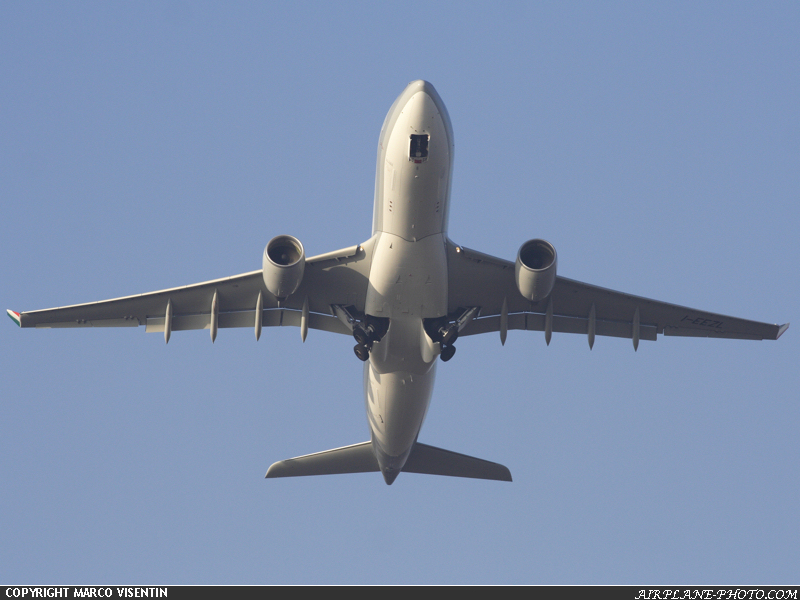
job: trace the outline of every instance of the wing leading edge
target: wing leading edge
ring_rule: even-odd
[[[777,325],[736,318],[627,294],[558,276],[549,298],[539,302],[529,302],[519,292],[515,282],[515,263],[461,247],[448,240],[449,310],[453,315],[468,307],[480,307],[480,315],[465,326],[459,335],[471,335],[499,331],[503,340],[505,331],[513,329],[545,331],[548,341],[551,332],[587,334],[591,346],[596,335],[631,338],[637,348],[639,340],[656,340],[658,334],[672,336],[709,337],[758,340],[779,338],[790,324]]]
[[[310,258],[306,262],[302,283],[294,294],[281,302],[266,289],[261,270],[195,284],[136,295],[89,303],[20,313],[8,310],[8,315],[21,327],[52,328],[96,327],[136,327],[144,324],[147,332],[165,332],[165,338],[171,330],[212,329],[212,340],[217,328],[255,327],[258,335],[261,327],[278,326],[295,326],[351,335],[351,330],[334,313],[332,306],[352,306],[363,312],[374,240],[370,240],[362,244]]]

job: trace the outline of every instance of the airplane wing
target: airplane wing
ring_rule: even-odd
[[[638,347],[638,340],[657,340],[657,334],[673,336],[711,337],[762,340],[779,338],[790,324],[777,325],[736,318],[649,299],[607,289],[558,276],[550,296],[539,303],[527,301],[517,289],[514,263],[459,246],[448,240],[448,267],[449,271],[448,310],[450,314],[459,314],[470,307],[480,307],[479,317],[471,320],[462,329],[460,336],[499,331],[504,342],[507,329],[545,331],[548,341],[551,332],[578,333],[587,335],[591,347],[595,334],[634,339],[634,347]]]
[[[241,327],[256,327],[258,336],[261,326],[298,326],[351,335],[351,328],[334,315],[333,306],[349,306],[363,312],[374,242],[372,238],[365,243],[307,259],[301,285],[295,293],[281,303],[266,289],[261,270],[191,285],[97,302],[19,313],[7,311],[10,317],[21,327],[54,328],[93,327],[133,327],[144,325],[147,332],[164,332],[167,340],[171,331],[198,329],[212,329],[212,340],[218,328]],[[259,303],[263,312],[259,327],[256,318]]]

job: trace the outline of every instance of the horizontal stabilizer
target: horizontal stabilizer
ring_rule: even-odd
[[[369,441],[361,443],[298,457],[277,462],[270,466],[265,477],[270,478],[354,473],[371,472],[379,472],[379,466],[372,449],[372,443]]]
[[[505,481],[513,481],[508,468],[500,464],[434,447],[417,442],[402,470],[403,472],[482,479]]]

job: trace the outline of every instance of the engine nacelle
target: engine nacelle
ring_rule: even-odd
[[[296,291],[301,284],[304,272],[305,256],[303,245],[297,238],[287,235],[281,235],[275,237],[268,242],[263,255],[263,279],[268,290],[279,299],[285,299]]]
[[[537,302],[547,298],[553,289],[556,279],[557,257],[555,248],[547,241],[540,239],[532,239],[522,244],[517,255],[515,267],[515,277],[517,286],[520,292],[526,299]]]

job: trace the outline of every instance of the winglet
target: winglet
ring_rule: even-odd
[[[790,324],[788,323],[787,323],[781,326],[780,326],[777,334],[775,339],[776,339],[780,338],[783,333],[788,329]]]
[[[7,309],[7,313],[10,318],[17,324],[17,326],[21,327],[20,316],[20,314],[16,312],[9,309]]]

